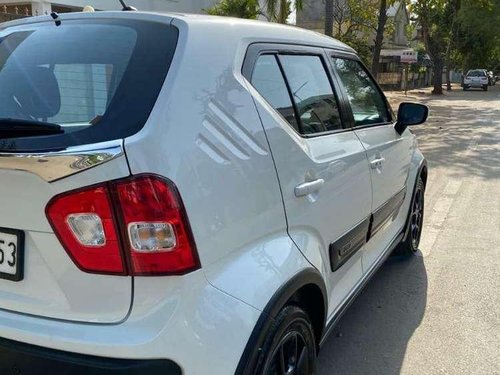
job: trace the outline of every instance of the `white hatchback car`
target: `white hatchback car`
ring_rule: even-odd
[[[406,126],[425,122],[428,111],[424,105],[403,103],[396,119],[380,89],[350,47],[319,34],[280,25],[217,17],[133,12],[100,12],[42,16],[3,24],[0,29],[0,258],[0,374],[24,374],[313,374],[317,350],[346,307],[394,249],[409,256],[415,252],[421,235],[427,167],[414,136]]]
[[[490,80],[488,73],[485,69],[475,69],[473,70],[469,70],[464,78],[463,89],[465,91],[471,88],[481,88],[485,91],[487,91],[489,86]]]

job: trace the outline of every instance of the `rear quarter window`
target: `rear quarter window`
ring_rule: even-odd
[[[58,150],[73,146],[124,138],[138,132],[144,125],[155,103],[166,76],[175,51],[178,35],[177,29],[170,25],[136,20],[66,20],[58,27],[53,22],[26,25],[4,30],[0,33],[0,126],[8,126],[7,119],[60,125],[65,133],[53,135],[10,138],[0,136],[0,151],[21,152]]]

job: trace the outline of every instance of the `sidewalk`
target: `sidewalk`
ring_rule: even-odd
[[[450,95],[453,95],[458,92],[462,92],[462,89],[459,84],[452,84],[452,91],[446,91],[446,87],[443,85],[444,96],[432,95],[431,92],[433,88],[432,86],[407,91],[407,94],[405,95],[404,91],[384,91],[384,92],[390,103],[394,111],[397,111],[398,107],[401,102],[414,102],[426,104],[430,100],[436,99],[443,98]]]

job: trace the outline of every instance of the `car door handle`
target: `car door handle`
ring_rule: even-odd
[[[385,160],[385,158],[381,157],[376,159],[375,159],[372,161],[370,163],[371,168],[374,169],[380,168]]]
[[[319,179],[312,181],[303,183],[295,187],[295,196],[298,197],[306,196],[310,194],[319,190],[324,184],[324,179]]]

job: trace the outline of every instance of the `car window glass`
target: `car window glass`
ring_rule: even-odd
[[[295,103],[300,120],[301,130],[302,134],[311,134],[335,130],[342,129],[342,126],[337,102],[327,75],[325,69],[319,56],[305,55],[280,55],[279,57]]]
[[[64,132],[43,136],[31,137],[14,135],[0,139],[0,149],[20,152],[58,150],[69,147],[125,138],[139,131],[145,123],[157,100],[175,50],[178,32],[173,26],[138,20],[113,19],[99,20],[67,20],[58,27],[51,27],[45,22],[24,24],[13,30],[0,30],[0,119],[5,127],[11,122],[37,122],[50,126],[59,125]]]
[[[467,76],[472,77],[484,77],[486,76],[485,72],[481,71],[470,71],[467,75]]]
[[[275,109],[298,131],[298,127],[292,102],[283,77],[277,61],[275,55],[263,55],[258,58],[253,71],[251,82],[255,88],[266,100],[271,106]]]
[[[367,73],[363,67],[358,61],[346,59],[333,58],[334,66],[345,88],[352,110],[356,127],[359,126],[374,124],[386,123],[390,121],[389,113],[384,99],[381,93],[377,88],[374,82]]]
[[[96,122],[105,112],[108,104],[112,96],[110,88],[114,65],[110,64],[56,64],[54,67],[54,74],[58,82],[61,100],[60,110],[55,116],[49,117],[49,121],[61,124],[77,123],[79,124]]]

